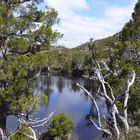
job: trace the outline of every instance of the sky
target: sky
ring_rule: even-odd
[[[132,13],[137,0],[45,0],[46,5],[52,8],[55,8],[58,12],[58,18],[60,18],[60,23],[54,26],[54,30],[57,30],[64,35],[58,42],[58,45],[62,45],[69,48],[72,48],[77,46],[88,41],[89,41],[90,38],[96,39],[100,39],[105,37],[110,36],[118,32],[122,29],[126,22],[127,22],[131,19],[131,15]]]

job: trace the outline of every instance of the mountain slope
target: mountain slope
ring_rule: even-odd
[[[115,35],[105,38],[97,40],[96,40],[93,42],[96,46],[98,48],[107,47],[105,46],[111,47],[119,41],[123,42],[128,41],[134,41],[139,49],[140,45],[140,0],[138,0],[138,1],[135,6],[134,11],[132,14],[132,18],[129,22],[125,24],[121,32],[115,34]],[[76,49],[80,51],[80,50],[84,50],[85,52],[88,51],[88,48],[91,43],[92,42],[87,42],[78,46],[74,49],[72,50],[76,50]]]

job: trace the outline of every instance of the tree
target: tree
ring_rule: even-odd
[[[0,52],[1,50],[0,59],[0,109],[0,130],[5,134],[6,119],[8,115],[14,115],[20,119],[21,116],[24,116],[26,121],[28,122],[29,117],[37,107],[38,102],[43,99],[48,99],[44,96],[39,97],[37,96],[33,96],[33,91],[32,86],[33,88],[34,81],[40,73],[41,69],[46,66],[47,62],[47,57],[46,53],[55,41],[62,36],[61,34],[56,31],[52,31],[52,25],[58,22],[57,16],[57,12],[53,9],[47,8],[43,11],[38,9],[37,6],[43,0],[1,0],[0,3]]]
[[[136,125],[139,121],[139,93],[140,88],[139,85],[140,80],[139,79],[140,67],[139,69],[140,62],[139,49],[138,51],[140,37],[139,39],[140,27],[139,21],[140,17],[139,13],[140,7],[140,2],[139,0],[135,7],[135,10],[133,14],[133,20],[126,24],[121,33],[119,38],[119,42],[115,43],[113,47],[111,46],[106,49],[102,48],[98,48],[96,45],[96,50],[91,50],[93,55],[92,55],[90,63],[87,63],[87,65],[90,69],[84,77],[97,83],[98,87],[94,89],[97,96],[103,96],[106,100],[109,110],[110,117],[102,119],[101,113],[95,98],[95,95],[90,92],[85,88],[77,83],[78,86],[83,89],[86,94],[91,98],[95,106],[97,114],[96,114],[98,122],[97,124],[92,117],[93,116],[89,117],[92,124],[99,130],[108,135],[114,136],[119,139],[122,133],[122,129],[127,134],[131,131],[130,126],[135,126],[139,128],[138,124]],[[111,55],[102,55],[103,50],[105,54],[107,54],[109,50]],[[94,51],[97,52],[93,54]],[[113,139],[113,137],[110,138]]]
[[[99,96],[103,96],[106,100],[107,104],[108,102],[110,116],[111,116],[109,124],[110,125],[104,126],[101,120],[102,116],[101,117],[100,111],[94,96],[82,86],[77,83],[77,85],[85,91],[92,100],[95,106],[97,113],[98,125],[96,124],[92,118],[90,118],[90,121],[94,124],[97,129],[103,132],[108,135],[116,135],[118,139],[120,136],[120,132],[119,128],[120,122],[123,123],[124,127],[125,128],[127,133],[129,132],[128,115],[128,110],[127,112],[128,104],[128,100],[130,97],[129,92],[130,94],[130,87],[134,84],[136,76],[136,73],[134,68],[130,66],[129,68],[129,65],[126,69],[127,73],[123,74],[121,71],[121,66],[119,69],[120,72],[116,74],[108,67],[108,63],[110,60],[111,59],[96,60],[95,62],[93,58],[93,65],[94,73],[91,75],[85,75],[84,77],[97,82],[99,86],[99,87],[96,91]],[[121,101],[117,99],[117,94],[113,94],[117,91],[114,91],[113,84],[111,83],[115,82],[115,85],[118,83],[114,81],[114,77],[116,79],[117,79],[116,76],[120,77],[118,78],[125,76],[126,77],[122,79],[124,80],[126,79],[126,82],[124,81],[123,85],[120,86],[123,86],[124,84],[123,90],[121,94],[120,95],[122,99],[122,103]],[[120,109],[120,106],[118,106],[117,102],[121,103],[122,109]],[[110,78],[112,78],[111,80],[110,82]],[[107,125],[107,121],[106,119],[106,123]]]
[[[68,134],[73,130],[74,126],[74,124],[70,117],[69,117],[63,113],[56,115],[53,117],[51,122],[49,126],[48,132],[44,134],[42,139],[44,140],[51,139],[51,140],[57,137],[61,140],[67,140],[68,138]]]

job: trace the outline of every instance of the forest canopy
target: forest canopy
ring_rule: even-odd
[[[39,126],[44,126],[52,117],[47,133],[44,133],[44,136],[49,136],[49,138],[59,137],[61,139],[67,139],[68,134],[73,130],[74,125],[72,120],[64,114],[57,115],[52,118],[54,112],[42,119],[38,120],[31,118],[40,109],[40,105],[46,105],[49,99],[45,94],[41,93],[34,94],[34,87],[36,80],[40,75],[41,72],[46,70],[54,72],[55,71],[62,74],[73,74],[73,76],[78,76],[83,77],[91,81],[94,86],[94,91],[89,91],[83,86],[78,83],[77,84],[90,98],[96,109],[96,116],[98,123],[94,121],[94,117],[90,114],[88,118],[91,123],[109,139],[120,139],[124,138],[129,140],[134,138],[139,139],[140,115],[140,53],[140,0],[136,4],[132,15],[132,19],[127,23],[125,25],[121,31],[110,37],[104,39],[96,40],[90,39],[90,41],[73,49],[68,49],[62,46],[56,46],[55,44],[63,35],[56,30],[54,30],[52,26],[59,23],[58,14],[56,10],[46,6],[45,10],[41,10],[38,8],[38,4],[43,3],[43,0],[1,0],[0,3],[0,139],[4,140],[7,139],[19,139],[20,135],[23,138],[38,140],[37,135],[34,129]],[[6,134],[6,120],[9,115],[13,115],[18,119],[19,125],[17,131],[9,135]],[[101,115],[100,110],[96,101],[96,96],[104,97],[108,108],[109,118],[105,118]]]

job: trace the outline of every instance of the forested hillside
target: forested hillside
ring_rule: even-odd
[[[0,3],[0,140],[39,140],[37,139],[46,140],[67,140],[74,128],[74,124],[70,117],[62,113],[52,117],[55,112],[51,109],[48,116],[44,115],[44,118],[37,118],[35,113],[39,111],[41,107],[47,108],[50,95],[53,91],[58,92],[58,91],[62,92],[63,86],[61,78],[57,80],[59,88],[59,90],[51,88],[47,90],[47,94],[41,93],[44,86],[46,90],[49,86],[47,79],[43,84],[41,80],[50,77],[45,76],[40,78],[41,72],[61,73],[66,75],[71,74],[89,80],[93,88],[89,89],[82,85],[80,80],[72,83],[72,87],[69,86],[71,81],[69,79],[66,84],[71,93],[73,88],[76,94],[78,91],[87,95],[85,105],[89,100],[94,109],[94,113],[90,111],[90,113],[84,118],[82,113],[82,119],[86,119],[89,124],[94,126],[102,134],[102,138],[114,140],[116,139],[125,140],[140,140],[140,0],[136,3],[132,17],[129,22],[125,24],[122,30],[114,35],[100,40],[93,40],[92,38],[87,42],[72,49],[69,49],[62,46],[55,46],[56,41],[63,36],[62,34],[52,28],[54,24],[57,24],[59,20],[57,11],[48,7],[44,10],[38,9],[38,4],[42,3],[42,0],[1,0]],[[8,116],[13,116],[17,119],[18,125],[16,131],[11,131],[8,135],[6,132],[7,120]],[[102,114],[97,101],[99,97],[104,99],[104,101],[107,107],[107,115]],[[45,127],[46,123],[52,118],[53,119],[43,132],[38,133],[37,127]],[[83,105],[83,108],[74,100],[75,106],[82,110],[88,108]],[[37,83],[42,86],[39,90],[35,88],[38,78],[42,79]],[[67,94],[61,101],[64,107],[67,103],[65,101]],[[76,98],[73,94],[70,98]],[[79,102],[83,102],[83,96]],[[54,105],[56,100],[52,101]],[[84,92],[79,91],[81,88]],[[48,84],[46,87],[43,85]]]
[[[134,48],[136,46],[137,46],[136,51],[140,50],[139,49],[140,41],[140,22],[139,2],[136,5],[132,14],[132,19],[127,23],[126,24],[120,32],[115,34],[115,35],[105,38],[97,40],[93,40],[80,45],[74,48],[70,49],[64,48],[66,47],[60,48],[62,47],[58,48],[57,54],[63,55],[69,53],[65,58],[68,58],[62,63],[57,61],[58,59],[53,63],[52,61],[52,68],[61,69],[65,69],[63,70],[67,73],[71,73],[72,71],[71,66],[72,68],[73,62],[75,63],[76,67],[80,66],[84,65],[83,64],[89,56],[90,55],[89,51],[91,48],[93,42],[95,44],[97,49],[100,50],[100,55],[104,55],[107,48],[108,49],[115,49],[116,45],[116,43],[119,47],[122,43],[124,45],[122,46],[127,46],[130,44],[131,44],[130,46]],[[61,60],[63,58],[59,58],[59,56],[60,55],[55,56],[55,58],[58,58]],[[67,65],[64,63],[67,62]],[[56,64],[55,62],[57,62],[57,66]],[[101,51],[102,49],[102,53]],[[77,57],[78,55],[78,59]]]
[[[139,51],[140,45],[140,0],[138,1],[134,9],[134,13],[132,14],[132,18],[124,27],[120,33],[118,33],[116,37],[114,36],[98,41],[94,41],[90,40],[90,42],[85,44],[85,47],[90,46],[89,51],[90,49],[90,57],[88,57],[84,66],[86,70],[84,77],[88,79],[93,81],[94,86],[94,92],[99,95],[105,97],[106,100],[110,109],[111,120],[105,117],[103,122],[98,105],[96,101],[95,96],[88,91],[82,85],[76,84],[85,91],[92,99],[96,107],[98,122],[99,125],[97,125],[93,118],[90,118],[91,122],[96,126],[96,128],[100,130],[108,135],[112,135],[117,137],[119,139],[139,139],[140,137],[139,133],[140,121],[140,78],[140,49]],[[111,139],[116,139],[115,137],[111,137]],[[83,45],[79,47],[85,48]]]
[[[43,123],[52,116],[53,112],[47,117],[40,121],[32,120],[31,117],[39,108],[39,104],[46,104],[48,100],[47,96],[45,94],[41,94],[33,95],[33,86],[36,79],[40,74],[41,69],[47,65],[48,59],[46,52],[52,47],[52,43],[62,36],[59,32],[52,30],[52,26],[57,22],[57,12],[53,9],[47,8],[46,11],[42,11],[37,8],[37,4],[43,1],[37,0],[1,0],[0,3],[0,76],[0,135],[0,139],[3,140],[12,139],[16,140],[21,139],[37,139],[34,129],[30,126],[36,124]],[[10,135],[6,135],[6,126],[7,118],[10,114],[14,116],[18,119],[19,126],[16,132]],[[21,132],[19,131],[24,130]]]

